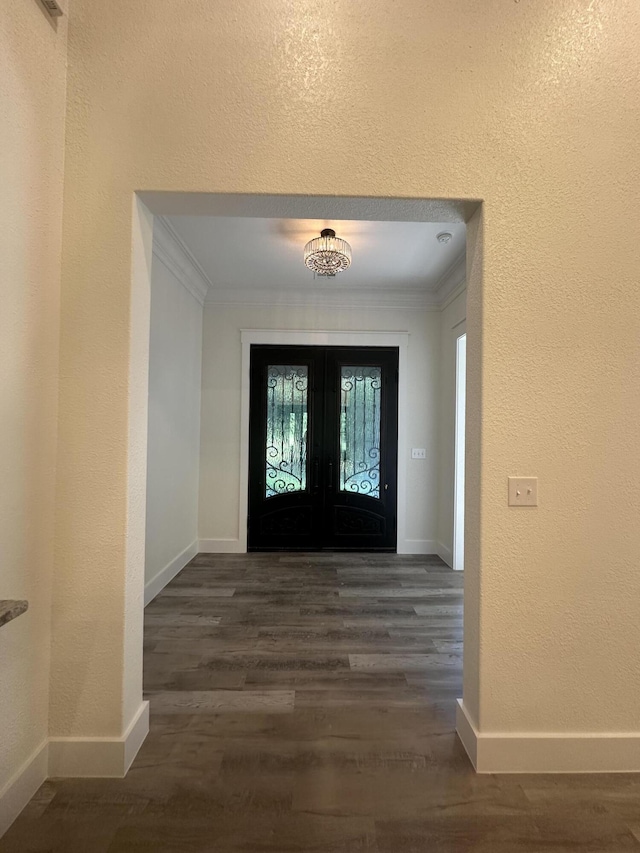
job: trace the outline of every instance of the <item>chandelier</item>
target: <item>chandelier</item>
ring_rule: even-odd
[[[351,263],[351,246],[343,239],[337,238],[333,229],[326,228],[321,231],[321,236],[311,240],[306,244],[304,252],[304,261],[306,266],[316,274],[320,276],[334,276],[339,272],[347,270]]]

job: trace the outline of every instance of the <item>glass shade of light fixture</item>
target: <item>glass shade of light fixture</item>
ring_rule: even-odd
[[[318,276],[334,276],[338,273],[348,269],[351,263],[351,246],[343,239],[337,238],[333,229],[326,228],[321,231],[321,235],[311,240],[306,244],[304,252],[304,264]]]

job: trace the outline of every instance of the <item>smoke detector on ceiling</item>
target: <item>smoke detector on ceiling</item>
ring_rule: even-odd
[[[63,10],[59,3],[55,0],[41,0],[42,4],[51,17],[58,17],[64,14]]]
[[[449,232],[440,232],[436,237],[437,241],[445,244],[450,242],[452,238],[452,234]]]

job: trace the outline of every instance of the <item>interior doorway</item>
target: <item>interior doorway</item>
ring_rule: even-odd
[[[442,316],[451,331],[459,327],[448,316],[461,317],[451,306],[465,303],[467,286],[472,297],[469,318],[473,333],[473,352],[478,353],[481,341],[477,310],[481,303],[482,249],[482,209],[477,201],[413,200],[231,195],[164,193],[144,193],[137,196],[138,218],[134,217],[132,295],[132,369],[138,370],[131,385],[132,401],[140,403],[140,390],[147,391],[150,274],[154,215],[164,223],[178,219],[257,217],[299,217],[303,215],[333,221],[338,215],[346,221],[430,223],[437,234],[459,226],[468,247],[440,279],[432,274],[424,291],[387,283],[374,294],[379,297],[380,321],[370,311],[362,312],[366,290],[310,291],[310,297],[293,299],[291,290],[281,287],[265,294],[257,287],[236,297],[236,283],[227,290],[212,285],[218,278],[203,275],[203,265],[191,262],[185,246],[198,261],[200,247],[188,239],[175,241],[164,254],[167,267],[210,305],[210,319],[222,313],[218,305],[229,305],[219,327],[211,326],[209,339],[229,344],[219,360],[225,375],[212,375],[201,384],[203,402],[209,398],[213,424],[224,409],[235,415],[223,424],[227,432],[208,436],[199,448],[221,448],[220,466],[205,458],[200,470],[200,512],[194,549],[202,553],[244,553],[247,549],[250,359],[252,343],[397,346],[399,350],[397,553],[420,555],[443,551],[447,564],[453,555],[415,521],[424,514],[415,512],[425,479],[414,475],[430,461],[429,434],[414,429],[416,404],[421,405],[430,387],[423,356],[434,351],[422,349],[422,328],[435,325],[427,321]],[[466,543],[468,571],[474,579],[478,566],[479,432],[480,388],[475,370],[469,375],[469,522],[471,529]],[[158,590],[171,580],[189,558],[188,548],[158,573]],[[139,417],[130,424],[131,458],[139,458],[145,434]],[[211,470],[211,492],[221,496],[220,505],[226,510],[221,524],[219,506],[201,505],[209,487],[201,472]],[[145,527],[139,501],[130,501],[128,523],[133,530]],[[451,489],[453,456],[450,443],[444,456],[446,489]],[[466,667],[473,703],[475,662],[471,655],[472,668]],[[226,488],[221,490],[217,481],[220,471],[232,473]],[[137,468],[131,471],[132,488],[143,489]],[[478,647],[473,620],[468,627],[472,650]],[[451,529],[442,524],[443,542],[452,544]],[[442,432],[451,443],[451,406],[448,402],[448,432]],[[289,233],[284,226],[268,232],[286,238]],[[142,636],[135,625],[129,641],[135,644]],[[254,308],[267,303],[271,313],[266,316]],[[346,321],[342,312],[354,310],[354,322]],[[474,586],[467,612],[474,613]],[[216,530],[206,528],[208,518],[215,519]],[[445,503],[451,520],[450,491]],[[291,322],[282,322],[285,310],[291,314]],[[214,364],[216,359],[203,357],[203,363]],[[292,251],[297,251],[300,240],[296,237]],[[423,406],[427,412],[438,411],[432,406]],[[332,554],[313,559],[335,559]],[[288,258],[286,251],[273,256]]]
[[[397,536],[398,381],[398,348],[253,346],[251,350],[249,457],[249,521],[248,544],[249,550],[396,550]]]

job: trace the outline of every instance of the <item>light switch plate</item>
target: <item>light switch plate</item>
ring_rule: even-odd
[[[412,448],[411,457],[413,459],[426,459],[426,449],[422,448]]]
[[[508,506],[538,506],[538,477],[508,477]]]

